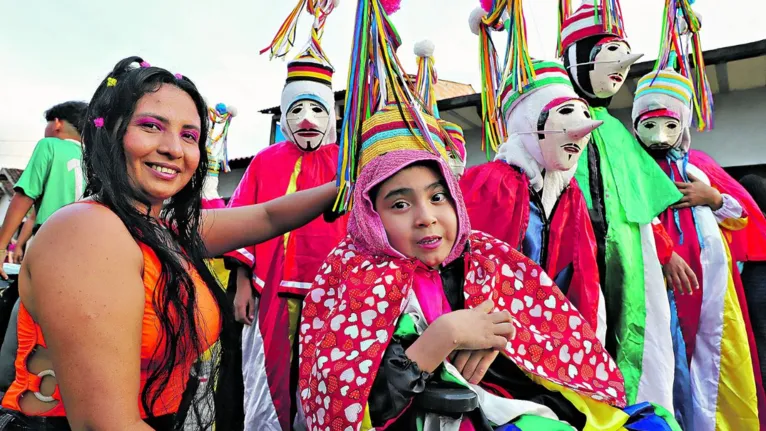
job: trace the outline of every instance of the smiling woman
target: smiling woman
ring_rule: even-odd
[[[202,259],[279,236],[316,218],[332,202],[337,190],[332,183],[270,202],[233,209],[201,210],[201,192],[209,161],[204,147],[208,132],[206,104],[194,84],[185,77],[151,65],[134,56],[119,62],[98,87],[91,101],[83,134],[85,171],[87,180],[86,200],[59,210],[38,232],[37,245],[26,257],[20,276],[19,346],[16,364],[16,379],[4,397],[0,418],[8,424],[5,429],[174,429],[183,423],[189,404],[211,399],[205,394],[194,399],[186,388],[192,366],[199,356],[217,342],[215,369],[211,376],[217,383],[214,397],[216,426],[223,430],[242,427],[242,376],[236,361],[238,338],[233,326],[233,315],[224,293]],[[211,424],[197,423],[200,430]]]

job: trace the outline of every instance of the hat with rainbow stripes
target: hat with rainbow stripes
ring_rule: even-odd
[[[532,62],[533,73],[523,87],[517,87],[510,76],[506,80],[501,90],[500,97],[501,107],[505,119],[522,99],[532,93],[536,90],[551,85],[561,85],[566,87],[574,95],[573,87],[565,69],[561,63],[553,61],[544,61],[536,60]]]

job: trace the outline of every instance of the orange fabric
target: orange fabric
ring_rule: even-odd
[[[153,305],[153,301],[161,270],[161,265],[155,252],[144,244],[139,242],[144,257],[143,281],[145,293],[144,313],[142,327],[141,352],[141,390],[142,392],[151,366],[158,364],[159,360],[152,359],[162,357],[164,351],[160,350],[155,355],[155,351],[160,345],[160,323]],[[24,393],[39,388],[40,378],[30,373],[26,366],[28,357],[37,345],[46,346],[41,329],[21,303],[18,315],[18,349],[15,363],[16,378],[4,396],[2,403],[3,407],[21,412],[19,401]],[[203,322],[204,333],[199,333],[203,351],[208,349],[218,339],[221,328],[220,314],[214,297],[196,270],[190,267],[189,272],[196,287],[199,322]],[[163,388],[159,400],[153,407],[154,416],[166,415],[177,411],[195,357],[183,358],[183,362],[174,368],[168,385]],[[66,416],[64,404],[60,402],[54,407],[40,416]],[[142,418],[148,417],[140,402],[141,391],[139,392],[138,404]],[[61,401],[58,385],[53,396],[56,400]]]

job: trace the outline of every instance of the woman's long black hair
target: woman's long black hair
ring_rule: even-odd
[[[187,78],[147,64],[140,57],[128,57],[119,62],[99,86],[90,102],[83,132],[84,168],[87,181],[86,195],[108,207],[120,218],[132,236],[155,251],[161,265],[161,272],[153,304],[161,325],[159,343],[139,400],[148,416],[153,417],[152,412],[175,367],[201,355],[204,349],[202,342],[206,324],[198,318],[195,286],[187,269],[190,263],[205,281],[221,312],[220,348],[213,355],[213,369],[206,391],[213,391],[216,427],[221,430],[241,429],[241,370],[237,359],[239,339],[234,326],[233,311],[224,292],[204,261],[205,249],[199,231],[201,220],[201,190],[209,163],[205,145],[209,129],[206,103],[194,84]],[[138,101],[146,94],[158,91],[162,85],[172,85],[186,92],[195,103],[202,127],[199,140],[200,162],[188,184],[165,203],[159,221],[149,215],[150,203],[147,195],[131,183],[127,173],[123,139]],[[211,424],[197,423],[202,430]],[[176,423],[174,427],[179,428],[184,424]]]

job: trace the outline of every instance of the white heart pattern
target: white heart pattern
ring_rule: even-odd
[[[543,314],[547,321],[551,321],[552,319],[552,312],[550,311],[545,311]]]
[[[337,315],[331,320],[331,324],[330,326],[333,331],[337,331],[340,329],[340,325],[345,322],[346,318],[344,315]]]
[[[362,373],[367,374],[368,374],[373,363],[373,361],[369,360],[362,361],[359,365],[359,368]]]
[[[347,368],[340,376],[340,380],[349,383],[354,380],[355,376],[355,371],[351,368]]]
[[[574,330],[578,328],[582,322],[582,320],[577,316],[570,316],[569,323],[570,329]]]
[[[366,339],[370,337],[372,335],[371,331],[367,330],[368,329],[363,328],[361,332],[361,334],[362,338]]]
[[[318,358],[317,363],[321,369],[328,360],[328,358],[323,356],[322,356]]]
[[[374,310],[365,310],[365,311],[361,313],[361,317],[362,321],[365,326],[371,326],[373,322],[373,320],[377,317],[378,313]]]
[[[540,274],[540,285],[544,287],[549,287],[553,285],[553,283],[549,276],[545,273],[544,272]]]
[[[319,392],[323,394],[326,394],[326,385],[324,381],[320,381],[318,387]]]
[[[389,303],[386,301],[380,301],[382,302],[378,302],[377,307],[378,312],[382,314],[385,313],[386,309],[389,307]]]
[[[568,368],[568,374],[570,378],[574,379],[578,374],[577,366],[576,368],[574,365],[570,364]]]
[[[606,367],[604,363],[600,363],[597,368],[596,371],[596,377],[600,380],[605,381],[608,379],[608,375],[606,371]]]
[[[359,352],[355,350],[356,351],[352,351],[346,358],[347,361],[350,361],[358,357],[359,356]]]
[[[524,299],[524,301],[527,307],[532,307],[534,300],[531,296],[525,296]]]
[[[516,314],[520,311],[524,309],[524,305],[522,301],[517,298],[514,298],[511,304],[511,309],[512,313]]]
[[[336,361],[345,356],[345,353],[339,349],[338,348],[334,348],[331,352],[330,357],[334,363],[334,361]]]
[[[506,277],[510,277],[514,276],[514,274],[510,267],[506,264],[505,263],[502,267],[501,272],[502,275]]]
[[[544,304],[547,308],[551,309],[555,309],[556,305],[556,299],[554,295],[552,295],[547,299],[545,300]]]
[[[312,290],[310,294],[311,298],[314,302],[318,303],[325,294],[325,290],[321,288],[316,288]]]
[[[378,330],[376,333],[376,337],[379,342],[385,342],[388,338],[388,332],[385,330]]]
[[[538,304],[531,310],[530,311],[530,316],[537,318],[541,317],[542,315],[542,307]]]
[[[348,322],[353,323],[357,322],[358,321],[358,317],[356,313],[352,313],[349,317]]]
[[[362,411],[362,407],[360,403],[355,403],[345,408],[345,415],[347,420],[352,423],[356,423],[359,417],[359,415]]]
[[[569,345],[563,345],[559,353],[559,358],[562,362],[566,363],[570,362],[571,356],[569,352]]]
[[[583,361],[584,357],[584,352],[581,350],[579,351],[573,355],[573,360],[576,364],[581,365]]]
[[[380,284],[381,285],[377,285],[373,288],[372,293],[377,296],[381,299],[385,298],[386,293],[386,289],[384,285]]]
[[[356,378],[356,383],[358,386],[362,386],[363,384],[367,382],[367,378],[359,376],[359,377]]]
[[[355,325],[351,325],[353,326],[349,326],[344,330],[344,334],[354,339],[358,338],[359,334],[359,330],[357,326]]]

